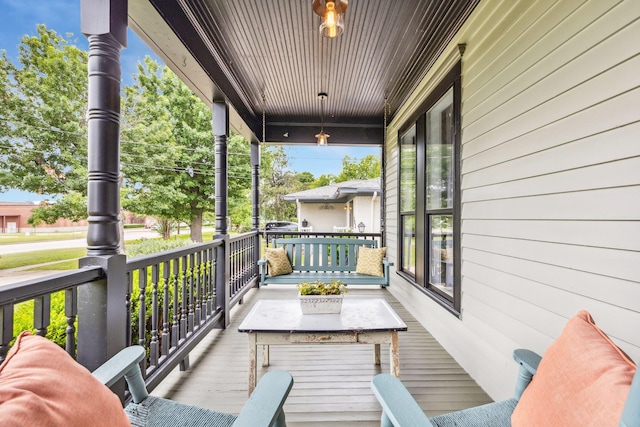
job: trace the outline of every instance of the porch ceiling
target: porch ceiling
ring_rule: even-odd
[[[310,0],[257,1],[253,0],[129,0],[129,25],[206,103],[226,99],[232,107],[231,124],[235,130],[251,140],[262,140],[262,113],[266,114],[266,142],[314,144],[320,125],[320,102],[316,96],[320,91],[329,94],[325,106],[325,131],[331,135],[330,144],[381,144],[383,140],[384,101],[387,97],[389,118],[393,116],[480,0],[351,0],[346,13],[344,34],[335,39],[326,39],[319,35],[319,17],[312,12]]]

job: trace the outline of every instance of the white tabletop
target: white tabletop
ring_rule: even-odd
[[[407,326],[384,299],[374,298],[352,298],[344,297],[341,313],[337,314],[302,314],[299,300],[293,299],[262,300],[258,301],[243,321],[239,327],[239,332],[347,332],[360,331],[364,332],[385,331],[407,331]]]

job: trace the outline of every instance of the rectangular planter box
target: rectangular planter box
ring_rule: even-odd
[[[344,294],[339,295],[299,295],[300,306],[303,314],[335,314],[340,313]]]

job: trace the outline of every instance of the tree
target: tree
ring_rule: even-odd
[[[320,175],[317,179],[310,184],[310,188],[316,188],[350,180],[365,180],[380,177],[380,160],[378,156],[374,155],[368,155],[359,160],[346,155],[342,161],[342,170],[339,175],[325,174]]]
[[[250,150],[250,144],[245,138],[238,134],[231,133],[228,142],[228,210],[231,223],[239,231],[248,230],[251,226],[252,207],[251,202],[251,177]]]
[[[330,185],[336,182],[336,177],[332,174],[321,174],[315,181],[310,184],[311,189],[312,188],[316,188]]]
[[[306,171],[304,172],[300,172],[296,174],[296,178],[297,180],[301,185],[303,190],[309,189],[311,184],[315,181],[315,177],[314,176],[311,172]]]
[[[19,46],[18,65],[14,64],[3,51],[0,60],[0,156],[0,192],[13,188],[43,194],[59,195],[58,202],[38,209],[53,209],[48,213],[39,212],[40,217],[54,222],[59,217],[74,219],[77,215],[77,209],[72,212],[54,208],[63,204],[77,207],[78,196],[85,197],[87,185],[87,125],[86,121],[87,95],[87,82],[86,71],[88,56],[87,52],[67,43],[65,39],[43,25],[38,25],[36,35],[23,37]]]
[[[372,155],[368,155],[359,160],[346,155],[342,161],[342,171],[336,178],[336,182],[342,182],[350,180],[365,180],[380,177],[380,160],[378,156]]]
[[[33,224],[44,222],[52,223],[62,217],[74,220],[86,218],[87,168],[87,67],[88,53],[68,43],[54,31],[40,25],[35,36],[26,36],[21,40],[17,66],[2,52],[0,59],[0,178],[0,192],[15,188],[54,196],[53,202],[44,204],[34,211]],[[125,90],[123,98],[121,152],[122,180],[122,205],[133,212],[153,216],[171,223],[185,221],[190,224],[192,241],[202,241],[203,214],[214,210],[214,155],[210,108],[202,102],[168,69],[147,58],[139,67],[136,83]],[[247,189],[250,185],[249,144],[242,138],[231,136],[228,147],[236,153],[229,157],[230,175],[229,187],[230,206],[244,207],[238,200],[246,201]],[[247,223],[245,211],[242,221]]]
[[[290,220],[296,220],[296,208],[295,204],[284,200],[283,196],[290,193],[297,191],[299,187],[296,183],[295,175],[291,172],[286,170],[288,162],[284,149],[279,146],[267,146],[262,148],[261,157],[261,175],[260,191],[261,201],[260,203],[262,215],[265,219]]]
[[[86,197],[80,193],[76,192],[72,192],[54,203],[43,202],[36,208],[32,210],[31,216],[27,221],[31,226],[36,227],[43,222],[49,224],[53,224],[60,218],[67,218],[74,222],[78,222],[87,218],[87,214]]]
[[[166,66],[160,66],[150,58],[145,58],[144,64],[140,64],[133,86],[126,88],[123,112],[122,168],[123,172],[123,204],[127,209],[140,214],[155,216],[170,223],[186,221],[190,226],[190,239],[195,242],[202,242],[202,229],[204,214],[215,210],[215,153],[211,122],[212,116],[210,107],[205,104]],[[251,206],[245,202],[250,195],[251,173],[249,144],[242,136],[233,134],[227,140],[228,160],[228,187],[229,211],[233,224],[250,225]]]
[[[214,209],[215,204],[214,189],[214,154],[210,109],[188,89],[168,67],[159,65],[148,57],[139,66],[134,85],[126,88],[123,104],[122,155],[123,187],[127,188],[122,202],[125,208],[139,214],[155,216],[162,220],[185,221],[190,224],[190,239],[196,242],[202,242],[202,219],[205,211]]]

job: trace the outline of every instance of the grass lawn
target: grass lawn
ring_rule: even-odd
[[[72,270],[78,268],[78,258],[86,256],[86,248],[75,248],[71,249],[50,249],[37,251],[0,255],[0,270],[32,266],[29,270]],[[75,233],[49,233],[46,239],[43,232],[42,239],[34,240],[24,240],[35,236],[26,236],[23,234],[16,235],[19,239],[13,242],[60,240],[72,238],[81,238],[85,234]],[[214,233],[213,231],[203,232],[203,241],[207,242],[212,240]],[[172,239],[189,240],[189,232],[176,236],[172,236]],[[142,241],[138,239],[125,241],[127,245],[139,244]],[[9,242],[0,239],[0,244]],[[151,240],[162,240],[160,238]],[[51,239],[52,236],[57,238]]]
[[[29,252],[10,254],[5,254],[0,257],[0,269],[7,269],[47,263],[58,261],[76,260],[75,259],[86,256],[86,248],[73,248],[69,249],[58,249],[44,250]],[[50,269],[54,270],[61,268],[56,268],[56,265],[46,265],[38,269]],[[77,268],[77,261],[72,261],[76,264],[72,268]]]

